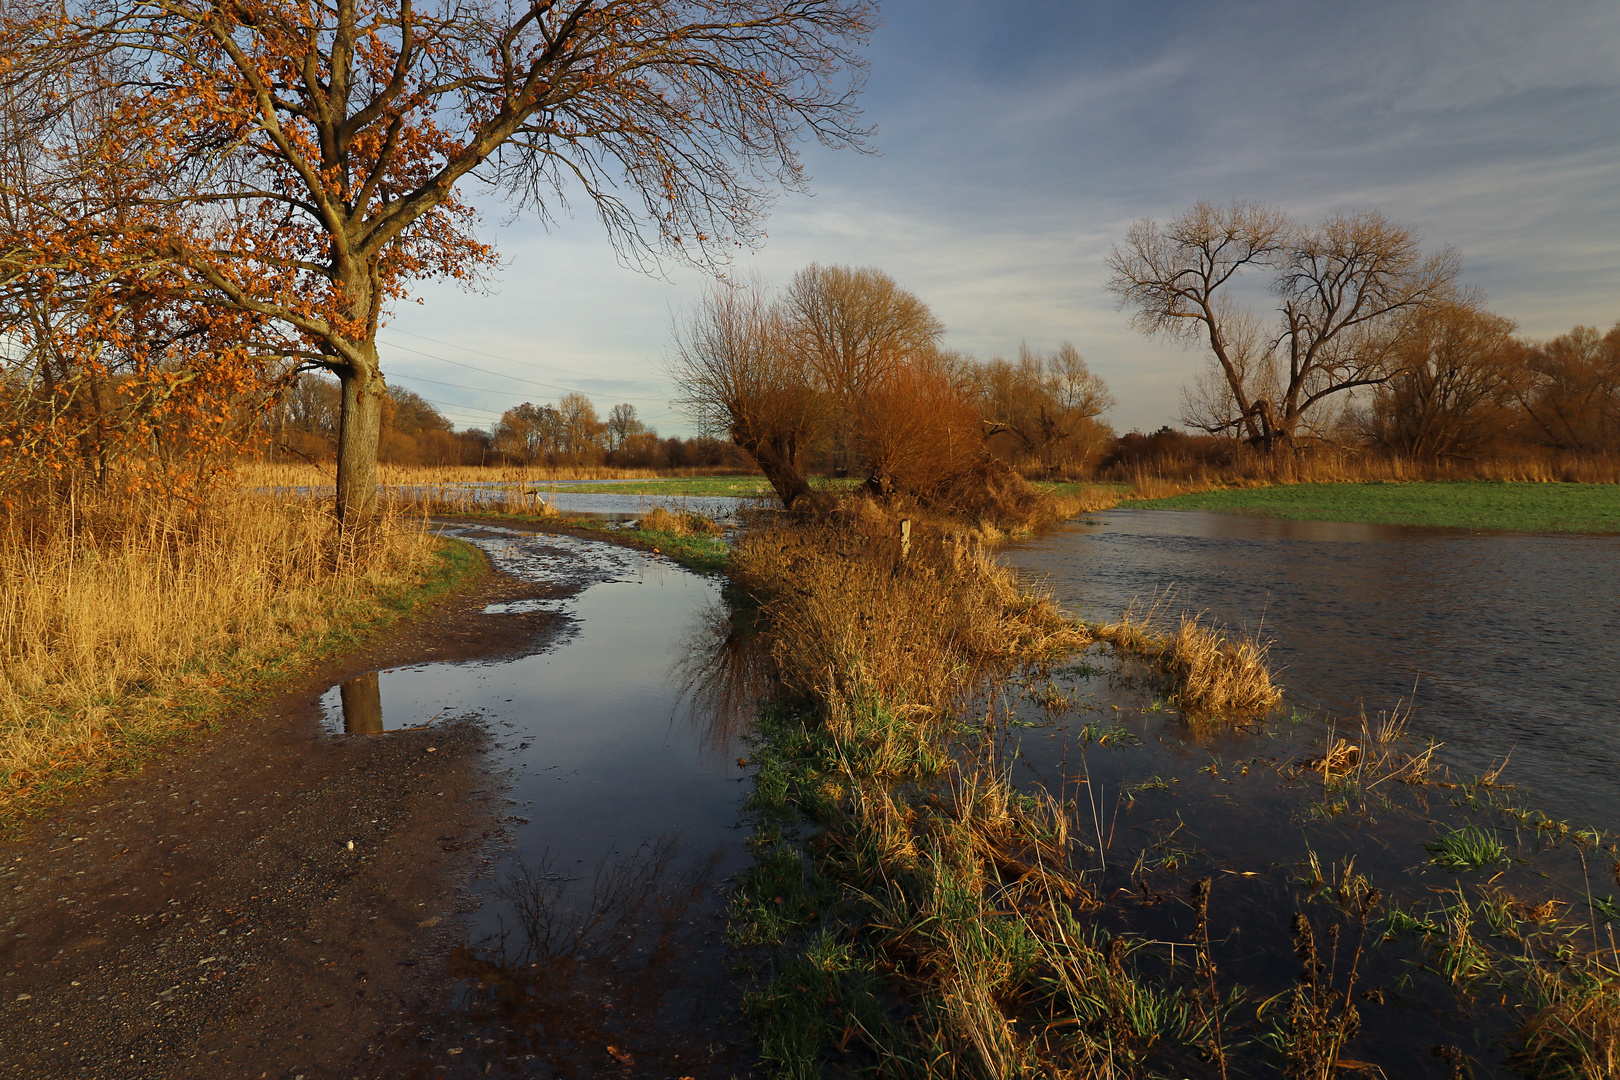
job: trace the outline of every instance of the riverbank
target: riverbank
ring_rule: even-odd
[[[765,715],[753,754],[756,867],[736,890],[733,937],[752,965],[751,1019],[773,1076],[895,1065],[919,1075],[1335,1075],[1352,1070],[1414,1077],[1606,1075],[1620,1049],[1620,956],[1604,929],[1617,911],[1607,879],[1620,873],[1620,848],[1613,833],[1547,817],[1505,779],[1502,761],[1480,775],[1449,775],[1440,748],[1410,735],[1398,705],[1358,718],[1255,711],[1208,719],[1183,706],[1179,682],[1081,634],[1045,601],[950,542],[918,546],[909,564],[870,527],[749,535],[733,558],[732,573],[761,607],[751,616],[786,690]]]
[[[1122,505],[1143,509],[1208,510],[1304,520],[1535,532],[1620,533],[1620,485],[1600,484],[1451,481],[1300,484],[1206,490],[1160,498],[1130,499]]]
[[[456,883],[471,876],[503,834],[500,778],[487,752],[488,734],[475,724],[455,723],[373,739],[338,740],[323,733],[319,696],[325,688],[369,671],[433,661],[482,660],[534,651],[566,630],[566,621],[547,611],[489,614],[551,593],[500,575],[482,575],[427,611],[335,659],[321,659],[255,700],[235,696],[227,720],[206,739],[151,746],[139,773],[67,790],[37,814],[18,821],[4,851],[5,920],[0,935],[0,1027],[7,1052],[0,1075],[127,1078],[426,1075],[459,1042],[445,1025],[452,985],[445,963],[471,898]]]
[[[226,716],[275,688],[277,682],[331,655],[363,646],[408,617],[475,581],[487,565],[472,548],[433,539],[415,523],[385,518],[363,550],[336,547],[329,514],[299,501],[227,493],[195,508],[80,505],[75,523],[55,522],[56,535],[18,529],[0,538],[0,656],[0,829],[68,787],[137,771],[145,758],[186,734],[216,731]]]

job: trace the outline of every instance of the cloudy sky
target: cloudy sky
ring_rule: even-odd
[[[1172,216],[1200,199],[1267,201],[1307,218],[1342,209],[1374,208],[1461,252],[1464,277],[1529,336],[1553,336],[1577,324],[1608,326],[1620,318],[1620,5],[1613,0],[1326,2],[1315,0],[1083,3],[1066,0],[886,0],[872,45],[864,117],[877,131],[873,156],[806,149],[812,193],[782,197],[769,215],[767,241],[735,269],[780,284],[809,261],[878,266],[925,300],[948,327],[946,345],[986,357],[1073,341],[1120,400],[1108,418],[1119,431],[1176,422],[1180,391],[1201,358],[1136,334],[1104,290],[1106,253],[1134,219]],[[489,426],[504,408],[581,389],[604,411],[625,400],[665,434],[689,432],[663,376],[671,320],[701,295],[706,278],[678,265],[652,277],[617,264],[600,226],[583,207],[548,230],[487,204],[484,220],[506,263],[487,295],[429,285],[380,334],[389,379],[434,401],[461,426]]]

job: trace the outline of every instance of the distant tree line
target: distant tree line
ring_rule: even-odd
[[[747,463],[731,445],[712,438],[662,438],[638,419],[633,404],[616,404],[605,422],[599,419],[592,401],[580,393],[565,394],[556,404],[523,403],[506,411],[491,429],[458,430],[432,403],[408,389],[390,386],[383,408],[378,458],[385,463],[403,465],[605,465],[628,468],[682,468],[747,467]],[[293,381],[262,420],[273,456],[323,462],[335,461],[341,404],[337,381],[309,373]]]

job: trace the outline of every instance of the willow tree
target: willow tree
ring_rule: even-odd
[[[52,176],[118,176],[85,198],[50,207],[37,234],[14,239],[5,273],[15,276],[93,265],[92,286],[126,293],[134,282],[153,282],[209,319],[247,326],[242,363],[281,358],[334,373],[342,384],[337,511],[347,529],[375,513],[376,455],[385,389],[375,338],[391,304],[424,277],[476,278],[494,254],[478,237],[466,188],[478,183],[547,221],[581,195],[593,206],[621,257],[635,263],[664,256],[712,266],[738,244],[753,243],[772,193],[804,182],[797,143],[807,135],[833,147],[862,144],[854,103],[874,5],[861,0],[169,0],[20,0],[0,20],[5,90],[25,108],[32,149]],[[67,99],[96,101],[97,132],[69,138],[52,128]],[[104,77],[65,85],[61,73],[93,69]]]
[[[1401,371],[1401,348],[1426,312],[1454,296],[1459,260],[1453,249],[1424,253],[1419,235],[1373,211],[1333,214],[1317,224],[1302,224],[1271,207],[1235,203],[1223,208],[1203,202],[1162,225],[1149,219],[1135,223],[1109,256],[1110,289],[1142,332],[1209,347],[1208,369],[1187,401],[1183,421],[1213,433],[1231,432],[1268,451],[1288,448],[1314,408],[1335,395],[1383,384]],[[1234,296],[1235,282],[1251,268],[1269,273],[1277,316],[1270,321]]]

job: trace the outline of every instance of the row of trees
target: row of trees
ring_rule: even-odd
[[[1182,423],[1209,433],[1235,436],[1264,451],[1285,451],[1305,436],[1363,440],[1406,457],[1439,459],[1510,453],[1528,446],[1587,453],[1620,451],[1620,324],[1606,335],[1583,327],[1544,344],[1517,339],[1515,323],[1485,309],[1482,295],[1460,285],[1458,253],[1448,248],[1426,253],[1417,234],[1374,211],[1334,214],[1317,223],[1301,222],[1270,206],[1200,204],[1168,222],[1138,221],[1109,255],[1110,288],[1140,330],[1204,350],[1206,365],[1183,396]],[[1239,297],[1244,277],[1263,273],[1275,307],[1269,317]]]
[[[1017,362],[996,359],[984,364],[941,348],[943,326],[923,302],[877,269],[810,265],[777,294],[758,283],[746,288],[715,288],[676,329],[671,370],[686,409],[709,433],[723,433],[751,457],[789,508],[808,491],[806,469],[817,452],[840,474],[860,476],[880,499],[903,493],[929,501],[953,501],[968,478],[992,459],[992,451],[1051,470],[1096,452],[1105,436],[1096,418],[1114,403],[1106,388],[1067,342],[1051,356],[1023,350]]]
[[[614,407],[605,421],[599,421],[593,403],[582,394],[567,394],[556,405],[524,403],[506,411],[492,429],[455,430],[452,423],[427,400],[409,390],[391,386],[383,404],[378,458],[385,463],[405,465],[609,465],[628,468],[708,468],[747,465],[733,447],[711,438],[662,438],[638,419],[634,406],[624,402]],[[340,433],[341,387],[333,380],[306,373],[291,383],[264,415],[260,425],[274,455],[310,461],[335,461]]]

